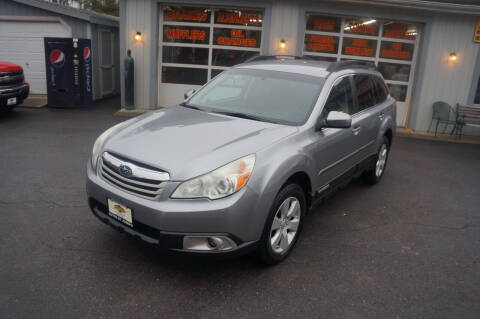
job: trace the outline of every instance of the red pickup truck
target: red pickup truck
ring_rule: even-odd
[[[12,108],[16,105],[21,104],[26,97],[28,96],[30,87],[29,83],[24,81],[24,76],[22,67],[18,65],[8,62],[0,61],[0,110],[7,110]]]

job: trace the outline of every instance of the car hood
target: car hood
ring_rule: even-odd
[[[104,151],[108,151],[150,166],[169,172],[172,180],[183,181],[204,174],[241,157],[254,153],[271,144],[297,131],[296,127],[239,118],[197,110],[179,106],[152,112],[134,119],[109,137],[104,145]]]
[[[0,61],[0,72],[6,72],[21,71],[22,69],[22,67],[21,66],[10,62],[4,61]]]

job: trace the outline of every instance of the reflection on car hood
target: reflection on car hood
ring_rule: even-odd
[[[296,127],[238,118],[176,106],[153,112],[139,120],[121,129],[109,138],[104,146],[105,150],[169,172],[172,180],[185,180],[208,172],[241,157],[254,153],[271,144],[297,131]]]

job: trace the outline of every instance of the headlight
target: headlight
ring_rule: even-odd
[[[99,136],[95,142],[93,147],[91,159],[92,168],[95,170],[99,155],[105,141],[114,131],[121,127],[125,125],[128,121],[127,121],[116,124],[115,126],[114,126],[108,129]]]
[[[255,159],[255,155],[251,154],[230,163],[202,176],[186,181],[179,185],[173,194],[171,198],[202,198],[217,199],[225,197],[238,191],[245,186],[253,170]]]

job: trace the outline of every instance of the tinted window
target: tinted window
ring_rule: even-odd
[[[172,67],[162,67],[162,82],[165,83],[191,84],[196,85],[202,85],[207,82],[207,76],[208,72],[207,69],[194,68]]]
[[[195,64],[208,65],[208,48],[181,47],[164,46],[162,50],[162,61],[169,63]]]
[[[376,102],[375,99],[375,93],[373,83],[370,76],[366,75],[355,75],[354,80],[357,93],[358,112],[368,108],[374,106]]]
[[[212,65],[219,66],[233,66],[239,64],[243,62],[254,55],[258,55],[258,51],[244,51],[240,50],[220,49],[212,49]]]
[[[381,79],[378,77],[372,77],[373,82],[374,80],[375,86],[375,99],[377,104],[384,102],[386,99],[388,94],[384,84],[383,83],[382,79]]]
[[[323,112],[325,116],[331,111],[338,111],[343,112],[349,114],[353,114],[354,109],[353,104],[351,83],[350,82],[350,77],[345,77],[338,83],[333,87],[328,98]]]

